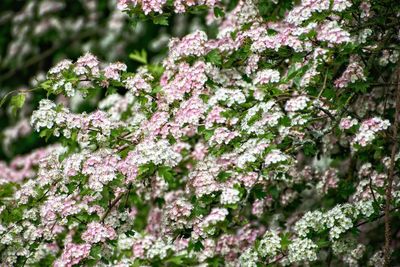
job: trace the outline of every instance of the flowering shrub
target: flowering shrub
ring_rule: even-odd
[[[29,122],[29,116],[37,106],[40,99],[46,97],[44,93],[35,89],[39,83],[45,80],[48,69],[62,59],[76,57],[90,51],[103,60],[112,61],[126,59],[129,53],[130,59],[125,62],[131,68],[139,64],[133,60],[138,51],[145,49],[148,55],[146,59],[150,62],[159,61],[165,53],[169,36],[182,36],[193,27],[202,27],[198,17],[182,14],[175,18],[179,23],[177,27],[157,27],[150,21],[142,21],[133,27],[128,15],[120,11],[115,0],[79,0],[73,4],[65,0],[42,0],[16,1],[4,0],[0,4],[0,99],[6,99],[5,103],[0,102],[0,157],[10,161],[15,155],[24,153],[44,145],[38,134],[32,132]],[[101,90],[97,94],[93,93],[90,98],[82,100],[79,95],[69,98],[58,97],[56,101],[62,101],[76,112],[82,106],[97,106],[98,100],[103,97]],[[16,115],[13,108],[6,108],[9,98],[3,98],[12,91],[25,92],[26,99],[24,107]],[[24,142],[25,146],[19,146],[19,142]]]
[[[383,266],[400,260],[397,224],[400,198],[399,177],[398,125],[400,117],[400,72],[398,64],[400,6],[390,1],[305,0],[295,5],[290,1],[240,1],[236,4],[213,1],[119,1],[119,8],[137,18],[167,19],[170,12],[184,12],[194,5],[210,8],[209,23],[218,28],[215,39],[200,30],[181,38],[170,40],[169,51],[161,65],[146,64],[133,73],[121,62],[103,63],[89,52],[76,60],[63,60],[48,71],[45,81],[38,86],[49,95],[32,114],[29,124],[44,137],[56,140],[56,144],[0,165],[1,188],[0,239],[1,262],[5,265],[62,266],[188,266],[192,265],[229,266],[301,265],[326,266]],[[99,89],[106,91],[107,95],[93,112],[74,113],[69,107],[53,102],[53,95],[90,97],[91,92]],[[22,106],[24,95],[14,95],[11,102],[16,107]]]

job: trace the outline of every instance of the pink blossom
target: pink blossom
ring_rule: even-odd
[[[198,93],[198,91],[202,90],[204,85],[207,80],[205,73],[206,63],[199,61],[192,66],[186,63],[181,63],[177,66],[179,70],[173,79],[169,81],[167,85],[163,86],[167,102],[171,103],[176,100],[182,100],[185,93],[188,93],[194,90]]]
[[[354,83],[358,80],[363,80],[365,81],[366,77],[365,79],[363,68],[361,64],[360,66],[360,63],[356,61],[350,63],[347,67],[347,69],[343,72],[342,76],[335,81],[335,86],[339,88],[343,88],[347,87],[350,83]]]
[[[114,229],[110,226],[105,226],[100,223],[96,222],[91,222],[88,226],[86,231],[82,234],[82,239],[88,243],[93,243],[104,242],[108,239],[112,240],[116,238],[116,233]]]
[[[263,84],[274,83],[279,82],[280,78],[280,74],[278,71],[270,69],[266,69],[256,73],[256,78],[255,76],[254,83],[257,84]]]
[[[359,124],[357,123],[359,122],[355,119],[353,119],[349,116],[345,118],[342,118],[339,124],[339,128],[343,130],[345,130],[349,129],[355,125]]]
[[[82,260],[88,257],[90,252],[91,246],[90,244],[79,244],[68,243],[65,247],[61,256],[55,263],[55,266],[60,267],[71,267],[76,264],[77,264]]]
[[[330,43],[334,43],[336,44],[350,42],[350,34],[346,31],[342,29],[336,21],[330,21],[332,22],[327,22],[321,26],[320,30],[318,32],[317,38],[322,41],[326,41]]]
[[[240,135],[239,133],[235,131],[231,131],[225,127],[220,127],[215,130],[213,135],[210,139],[209,141],[210,143],[223,144],[227,144],[233,139]]]
[[[122,71],[126,71],[127,67],[125,64],[118,62],[119,63],[114,63],[107,66],[104,70],[104,74],[107,79],[111,79],[113,80],[120,81],[120,72]]]
[[[214,123],[219,123],[221,124],[225,122],[226,120],[227,119],[223,117],[221,113],[225,111],[225,109],[219,106],[214,106],[210,112],[209,112],[205,121],[205,124],[206,128],[210,128],[212,127]]]
[[[207,154],[208,150],[207,146],[203,143],[197,143],[192,153],[193,157],[198,160],[203,160]]]
[[[239,175],[237,178],[240,181],[244,184],[246,188],[250,188],[257,182],[259,175],[258,173],[254,172],[249,172],[251,173],[247,173]]]

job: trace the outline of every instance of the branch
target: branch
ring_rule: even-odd
[[[272,264],[277,263],[287,256],[287,254],[283,254],[283,252],[281,255],[277,257],[274,261],[268,262],[267,265],[271,265]]]
[[[372,179],[370,176],[369,183],[369,187],[373,197],[374,203],[379,205],[374,193],[374,191],[372,185]]]
[[[363,225],[377,220],[383,217],[387,214],[391,215],[390,214],[391,212],[396,210],[400,208],[400,205],[399,207],[395,207],[391,209],[390,209],[388,213],[386,212],[383,213],[377,216],[371,220],[369,220],[363,221],[355,225],[354,227],[358,227]]]
[[[391,152],[391,158],[389,172],[387,179],[386,191],[385,193],[386,197],[385,214],[385,236],[384,259],[384,266],[389,266],[390,262],[390,258],[391,250],[390,246],[391,244],[391,234],[390,215],[389,213],[392,200],[392,195],[393,183],[395,164],[395,158],[397,151],[398,144],[397,140],[398,134],[398,128],[400,112],[400,68],[397,71],[397,81],[398,85],[396,89],[396,98],[395,115],[393,129],[393,144]]]
[[[332,121],[335,121],[336,119],[335,117],[331,112],[324,108],[317,105],[314,105],[314,107],[320,110],[331,118]]]
[[[100,222],[104,222],[104,221],[113,208],[121,199],[125,194],[126,193],[122,193],[118,195],[110,204],[107,210],[103,215],[100,220],[102,221]]]

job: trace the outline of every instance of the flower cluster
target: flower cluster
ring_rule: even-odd
[[[339,128],[342,130],[347,130],[358,124],[358,123],[357,119],[354,119],[349,116],[345,118],[343,118],[341,119],[339,124]]]
[[[290,244],[288,249],[289,253],[289,257],[288,258],[289,262],[293,263],[294,262],[310,261],[314,261],[317,259],[316,250],[318,247],[314,242],[309,239],[300,239],[298,238],[293,240],[293,243]]]
[[[81,244],[83,245],[78,244],[68,243],[65,247],[64,251],[60,258],[60,259],[55,262],[55,266],[67,266],[71,267],[76,264],[77,264],[83,259],[89,256],[90,251],[91,247],[89,244]]]
[[[375,117],[377,118],[372,118],[364,121],[362,122],[357,134],[352,142],[355,144],[359,145],[362,147],[364,147],[372,143],[372,141],[376,138],[376,134],[381,131],[385,130],[390,126],[390,122],[387,120],[382,120],[381,118]]]
[[[304,238],[312,231],[316,232],[327,229],[329,230],[329,239],[334,240],[340,238],[340,235],[344,233],[353,227],[353,222],[360,216],[368,218],[375,212],[372,205],[373,201],[361,201],[353,204],[349,204],[339,205],[330,210],[325,213],[319,211],[309,212],[304,215],[302,219],[297,222],[294,227],[296,232],[299,236]]]
[[[185,12],[187,8],[197,5],[206,5],[212,7],[216,5],[219,1],[217,0],[198,0],[194,1],[178,0],[171,1],[163,0],[146,0],[142,1],[134,0],[118,0],[118,5],[117,5],[120,10],[128,10],[134,8],[140,7],[144,14],[148,15],[150,13],[163,13],[163,9],[167,7],[173,7],[176,13],[181,13]]]
[[[364,71],[362,66],[358,61],[354,61],[348,65],[346,69],[343,73],[342,76],[335,81],[335,86],[339,88],[343,88],[348,86],[349,84],[354,83],[359,80],[366,80],[366,78],[364,75]]]
[[[82,239],[86,242],[90,244],[91,243],[105,242],[107,238],[108,239],[115,239],[116,235],[115,231],[112,227],[108,226],[107,227],[102,225],[101,224],[96,222],[93,222],[88,225],[88,227],[86,231],[82,233]]]

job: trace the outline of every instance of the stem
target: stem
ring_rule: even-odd
[[[330,112],[324,108],[316,105],[314,105],[314,107],[320,110],[331,118],[332,121],[335,121],[336,117],[335,119],[335,115],[334,117],[331,112]]]
[[[109,207],[102,217],[101,220],[101,222],[105,222],[104,221],[113,208],[121,199],[124,195],[124,193],[122,193],[118,195],[112,202],[109,206]]]
[[[276,258],[276,259],[272,261],[267,263],[267,265],[269,265],[277,263],[287,256],[287,254],[283,254],[283,252],[281,255]]]
[[[323,84],[323,86],[319,93],[317,97],[319,99],[321,96],[326,87],[327,79],[328,70],[327,72],[326,70]]]
[[[375,196],[374,191],[372,185],[372,178],[370,177],[369,183],[369,187],[373,197],[374,203],[376,203],[377,205],[378,202]]]
[[[400,207],[396,207],[391,209],[390,209],[388,213],[386,213],[386,212],[379,215],[370,220],[363,221],[355,225],[354,227],[358,227],[371,222],[374,221],[375,221],[385,216],[387,215],[385,214],[389,214],[394,211],[400,208]]]
[[[130,183],[128,187],[128,192],[126,194],[126,198],[124,206],[125,204],[125,207],[129,207],[128,206],[129,195],[132,188],[132,183]]]
[[[390,216],[389,212],[390,210],[392,199],[393,180],[394,176],[395,162],[395,158],[397,150],[398,144],[397,140],[398,132],[398,127],[400,112],[400,69],[398,69],[397,74],[397,81],[398,85],[395,90],[396,94],[395,115],[393,129],[393,140],[394,140],[391,152],[391,158],[389,172],[387,180],[386,192],[385,193],[386,198],[385,213],[385,236],[384,259],[384,266],[389,266],[390,262],[390,258],[391,250],[390,246],[391,244],[391,233]]]

